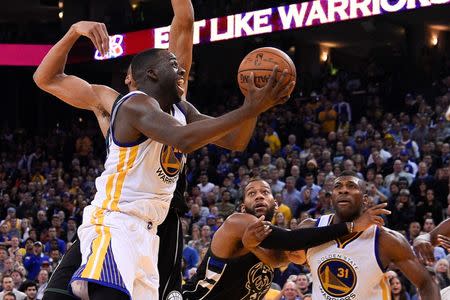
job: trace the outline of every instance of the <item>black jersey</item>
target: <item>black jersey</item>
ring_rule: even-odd
[[[210,247],[206,255],[193,278],[183,287],[183,299],[199,299],[232,300],[256,300],[263,299],[270,287],[274,276],[274,271],[272,267],[266,265],[257,258],[254,254],[250,253],[240,257],[229,259],[222,259],[214,256]]]

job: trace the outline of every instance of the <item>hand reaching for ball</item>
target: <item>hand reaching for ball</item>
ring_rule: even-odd
[[[248,84],[247,94],[245,105],[249,106],[252,111],[253,112],[258,115],[263,112],[277,105],[285,103],[289,98],[293,90],[295,85],[295,81],[291,81],[286,86],[285,79],[287,75],[287,70],[283,70],[279,80],[276,80],[278,70],[278,66],[275,66],[272,71],[272,73],[268,80],[267,84],[263,88],[258,88],[255,83],[255,79],[254,72],[250,73],[250,76]]]

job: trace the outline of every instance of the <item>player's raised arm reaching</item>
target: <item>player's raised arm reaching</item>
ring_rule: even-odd
[[[67,60],[68,54],[77,40],[82,36],[88,37],[99,51],[104,55],[109,49],[109,37],[105,25],[101,23],[85,21],[81,21],[72,25],[69,30],[60,41],[57,42],[46,55],[34,74],[33,78],[38,87],[62,100],[72,106],[83,109],[91,110],[95,113],[103,134],[105,135],[109,126],[109,116],[114,101],[119,95],[115,90],[107,86],[91,84],[77,76],[65,74],[65,67]]]

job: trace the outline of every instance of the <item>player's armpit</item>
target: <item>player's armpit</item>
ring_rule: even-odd
[[[411,282],[417,287],[422,299],[426,299],[435,300],[440,299],[439,289],[437,285],[433,280],[425,268],[414,255],[408,242],[400,233],[383,228],[380,230],[379,243],[379,251],[381,260],[384,266],[387,266],[390,262],[394,263]]]

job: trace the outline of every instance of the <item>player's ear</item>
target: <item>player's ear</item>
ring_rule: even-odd
[[[242,203],[240,206],[240,211],[241,213],[245,213],[246,212],[245,209],[245,205]]]
[[[154,81],[158,81],[158,73],[156,69],[150,68],[148,69],[147,69],[146,73],[148,77]]]

